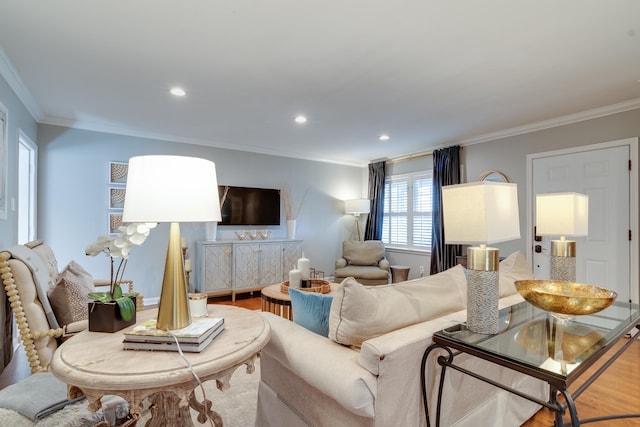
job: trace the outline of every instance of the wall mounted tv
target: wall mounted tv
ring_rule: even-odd
[[[218,186],[219,195],[222,197],[228,187],[228,189],[226,197],[221,207],[222,221],[218,223],[221,225],[256,226],[280,225],[280,192],[276,189],[255,188],[226,186]]]

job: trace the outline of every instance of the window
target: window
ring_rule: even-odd
[[[385,184],[385,192],[382,240],[387,245],[400,248],[428,250],[431,246],[432,210],[432,171],[424,173],[407,175],[396,175],[387,178]]]
[[[18,243],[25,243],[36,239],[36,192],[37,170],[37,145],[32,141],[19,129],[18,150],[18,210],[17,215],[18,221]]]

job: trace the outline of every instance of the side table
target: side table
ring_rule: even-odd
[[[119,395],[131,404],[131,413],[134,418],[139,418],[145,398],[153,403],[152,419],[147,422],[146,427],[171,425],[192,426],[190,407],[197,411],[200,419],[213,421],[217,427],[223,426],[220,415],[211,409],[211,401],[197,402],[193,390],[199,385],[186,363],[176,351],[139,351],[123,350],[124,329],[114,333],[103,333],[84,331],[63,343],[55,353],[51,365],[51,371],[59,379],[69,385],[69,398],[86,395],[90,410],[97,410],[101,405],[100,400],[103,395]],[[208,305],[209,316],[224,317],[226,329],[200,353],[184,353],[185,357],[201,381],[216,380],[218,389],[225,390],[229,388],[231,375],[239,366],[246,365],[249,374],[255,370],[254,364],[258,354],[270,339],[270,330],[268,322],[255,312],[237,307],[222,305]],[[138,323],[154,318],[158,310],[145,310],[137,313]]]
[[[580,420],[574,401],[640,336],[640,305],[631,303],[615,301],[609,308],[595,314],[578,316],[571,320],[559,320],[548,313],[523,302],[500,310],[501,318],[509,320],[502,331],[494,335],[485,335],[471,332],[464,324],[455,325],[434,333],[433,344],[426,349],[423,355],[420,375],[424,379],[430,354],[435,350],[434,364],[440,366],[440,375],[435,412],[435,424],[439,427],[445,373],[450,369],[457,371],[548,408],[555,413],[555,426],[570,425],[576,427],[590,422],[624,418],[640,418],[640,414],[609,415]],[[483,372],[475,372],[455,363],[455,359],[461,352],[494,364],[514,370],[547,383],[550,387],[549,400],[547,401],[486,377]],[[613,354],[605,358],[602,366],[592,373],[587,373],[588,368],[604,356],[614,343],[633,330],[637,329],[628,341]],[[429,403],[427,385],[422,380],[422,393],[426,422],[430,426]],[[575,391],[569,392],[569,386],[577,379],[584,375],[584,381]],[[563,422],[564,413],[569,412],[570,423]],[[560,394],[564,397],[564,403],[557,399]]]
[[[394,265],[390,266],[392,277],[392,283],[396,283],[408,280],[410,270],[410,266]]]

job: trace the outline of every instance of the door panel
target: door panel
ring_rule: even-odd
[[[630,226],[629,192],[630,186],[630,176],[628,168],[630,153],[629,146],[622,146],[602,148],[567,154],[551,155],[533,159],[533,193],[534,197],[532,218],[535,225],[535,194],[566,192],[577,192],[589,195],[589,234],[585,237],[566,237],[576,241],[577,252],[576,261],[576,281],[592,284],[617,291],[621,300],[630,300],[632,296],[630,284],[630,244],[627,236]],[[534,253],[534,275],[538,278],[548,278],[550,274],[550,241],[560,236],[544,236],[541,242],[535,242],[542,247],[542,253]]]

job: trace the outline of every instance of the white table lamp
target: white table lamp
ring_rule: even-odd
[[[583,194],[568,192],[554,193],[536,195],[536,235],[545,236],[560,236],[560,240],[551,240],[551,280],[576,281],[576,241],[566,240],[566,236],[586,236],[588,232],[588,196]]]
[[[467,328],[473,332],[485,334],[498,334],[499,268],[499,250],[486,245],[520,238],[519,214],[516,184],[483,181],[464,184],[447,186],[442,187],[443,216],[445,244],[476,244],[481,245],[467,248],[468,283],[467,288]]]
[[[357,240],[362,240],[362,236],[360,224],[360,215],[364,214],[368,214],[370,211],[370,201],[367,199],[353,199],[349,200],[345,200],[345,213],[353,215],[355,218],[355,227]]]
[[[221,220],[215,164],[208,160],[190,157],[161,155],[132,157],[129,161],[123,216],[123,222],[170,222],[170,232],[157,320],[157,329],[178,329],[188,326],[191,322],[187,293],[183,255],[180,236],[179,222],[201,222]]]

